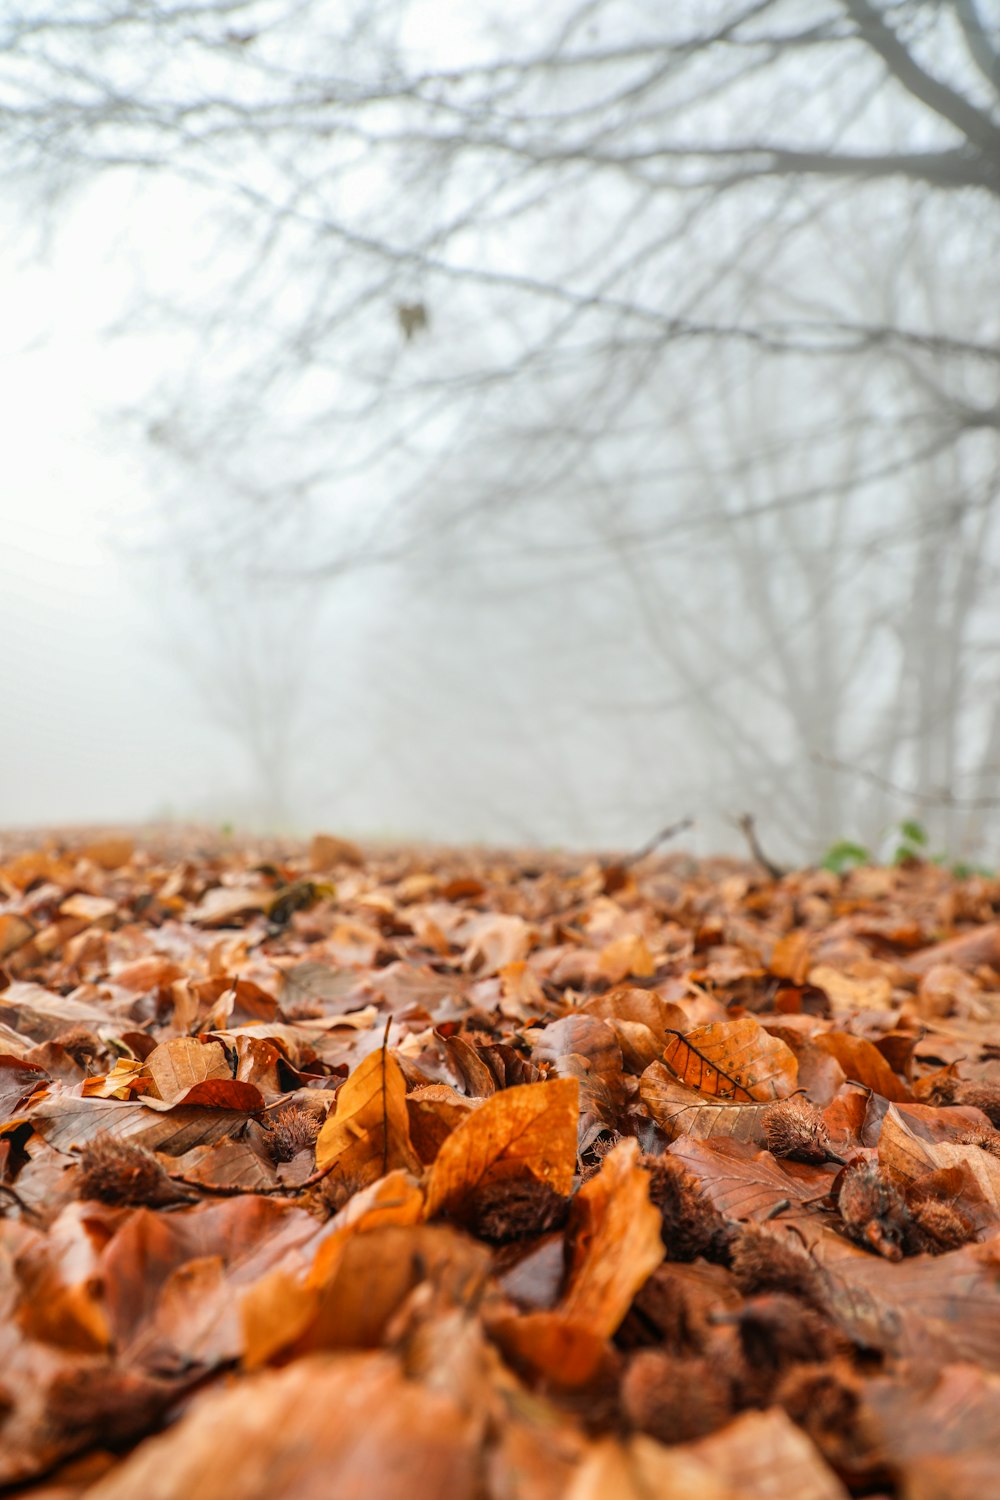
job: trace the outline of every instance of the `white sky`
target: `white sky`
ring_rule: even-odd
[[[98,194],[75,213],[72,230],[46,261],[8,252],[0,260],[0,422],[2,426],[2,478],[0,484],[0,638],[3,644],[0,704],[0,825],[132,819],[189,811],[216,775],[223,779],[225,747],[209,732],[190,733],[191,697],[162,640],[162,621],[151,608],[127,549],[149,527],[154,500],[124,436],[106,418],[118,399],[135,390],[142,377],[141,351],[118,348],[101,337],[101,323],[121,305],[101,223],[104,206]]]

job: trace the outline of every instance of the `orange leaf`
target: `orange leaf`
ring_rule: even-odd
[[[203,1044],[191,1037],[175,1037],[155,1048],[144,1061],[143,1075],[151,1078],[156,1096],[168,1104],[177,1101],[195,1085],[210,1079],[232,1079],[232,1072],[224,1049],[218,1041]]]
[[[550,1185],[558,1193],[566,1195],[572,1187],[577,1151],[578,1083],[574,1077],[543,1083],[520,1085],[498,1092],[467,1117],[443,1143],[432,1166],[427,1191],[427,1217],[455,1207],[478,1187],[500,1179],[531,1176]]]
[[[681,1082],[706,1095],[735,1102],[767,1101],[788,1096],[796,1087],[798,1067],[795,1056],[787,1044],[769,1033],[752,1017],[744,1017],[738,1020],[713,1022],[684,1034],[672,1033],[662,1059]]]
[[[649,1175],[639,1164],[639,1146],[634,1138],[620,1142],[605,1158],[599,1173],[582,1187],[572,1203],[570,1230],[576,1234],[568,1288],[560,1309],[564,1315],[609,1338],[620,1324],[639,1289],[664,1258],[660,1214],[649,1201]]]
[[[894,1072],[880,1051],[869,1041],[843,1032],[835,1031],[817,1035],[814,1040],[817,1046],[835,1059],[843,1069],[847,1079],[871,1089],[890,1101],[905,1102],[912,1099],[911,1091]]]
[[[405,1080],[397,1060],[384,1047],[368,1056],[350,1076],[337,1094],[335,1109],[323,1126],[316,1141],[316,1165],[319,1170],[330,1168],[336,1178],[351,1180],[352,1184],[368,1184],[397,1167],[419,1172],[420,1163],[410,1139]]]

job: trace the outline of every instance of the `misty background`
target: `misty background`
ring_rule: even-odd
[[[813,860],[839,838],[891,850],[895,823],[915,817],[950,858],[996,860],[1000,750],[1000,11],[992,0],[507,0],[6,0],[0,20],[2,431],[0,825],[179,818],[293,831],[630,848],[685,814],[698,820],[684,844],[702,850],[741,847],[733,818],[748,812],[774,857]]]

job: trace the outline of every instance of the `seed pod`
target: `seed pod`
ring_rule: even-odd
[[[900,1261],[912,1229],[912,1221],[901,1194],[876,1164],[862,1160],[848,1167],[841,1180],[838,1207],[844,1227],[853,1240],[892,1261]]]
[[[155,1207],[174,1203],[194,1201],[194,1195],[172,1181],[156,1157],[142,1146],[102,1133],[82,1148],[79,1157],[80,1169],[78,1183],[80,1196],[113,1205],[146,1206]]]
[[[824,1120],[818,1109],[808,1100],[799,1094],[770,1104],[763,1114],[761,1120],[766,1145],[773,1155],[811,1163],[830,1161],[843,1163],[843,1159],[833,1152]]]

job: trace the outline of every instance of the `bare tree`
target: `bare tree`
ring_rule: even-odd
[[[815,842],[888,813],[891,784],[924,798],[987,795],[997,738],[979,707],[990,676],[983,652],[996,628],[983,597],[997,567],[994,515],[1000,465],[1000,22],[979,0],[697,0],[650,8],[635,0],[564,0],[553,6],[486,9],[457,36],[430,1],[253,0],[12,2],[0,24],[0,120],[8,169],[67,190],[109,171],[176,212],[196,273],[169,310],[191,330],[192,360],[141,419],[162,449],[210,466],[217,479],[211,526],[174,516],[201,560],[248,555],[257,578],[291,572],[329,581],[365,565],[401,563],[418,594],[446,569],[487,622],[491,589],[573,601],[581,642],[628,624],[647,670],[614,668],[615,683],[658,710],[658,736],[701,735],[723,795],[740,805],[748,785],[773,807],[789,841]],[[832,761],[856,766],[886,783],[879,798],[874,780],[850,790]],[[695,578],[716,595],[708,611],[677,584]]]

